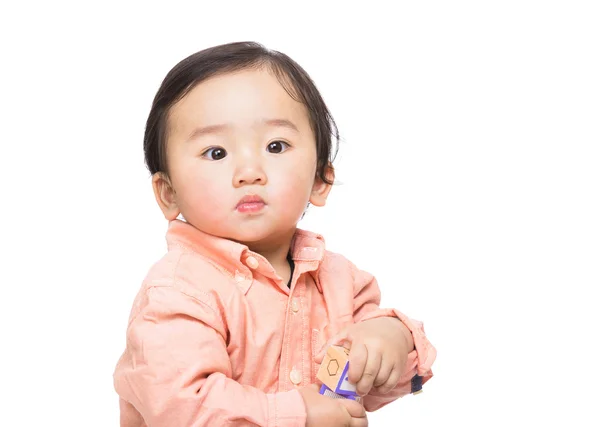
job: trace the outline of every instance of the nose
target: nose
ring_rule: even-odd
[[[237,167],[233,177],[233,186],[237,188],[246,185],[265,185],[267,182],[267,177],[261,164],[258,159],[245,157],[246,158],[240,160],[240,163]]]

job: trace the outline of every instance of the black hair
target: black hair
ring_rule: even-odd
[[[316,140],[317,160],[316,174],[324,183],[333,184],[326,174],[328,168],[336,156],[340,141],[338,128],[330,112],[311,78],[303,68],[288,56],[280,52],[268,49],[261,44],[254,42],[234,42],[208,48],[193,54],[176,64],[167,74],[157,92],[153,101],[146,125],[144,139],[145,163],[152,175],[160,171],[168,175],[166,152],[167,132],[167,121],[170,108],[201,82],[216,75],[248,69],[266,67],[273,72],[288,94],[307,108],[310,124]],[[332,143],[335,137],[335,148]]]

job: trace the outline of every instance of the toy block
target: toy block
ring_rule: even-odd
[[[317,374],[317,379],[321,381],[330,391],[336,394],[351,398],[357,397],[356,386],[350,383],[348,377],[349,359],[348,361],[349,350],[341,346],[330,346],[327,350]]]

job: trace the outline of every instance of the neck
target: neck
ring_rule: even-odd
[[[259,254],[269,261],[275,270],[278,276],[286,283],[289,281],[291,274],[291,269],[287,259],[288,254],[291,246],[291,242],[296,230],[294,229],[281,235],[276,236],[268,241],[262,241],[258,242],[246,243],[250,250]]]

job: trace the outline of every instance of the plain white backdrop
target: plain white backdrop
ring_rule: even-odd
[[[152,196],[150,178],[143,162],[142,140],[145,121],[154,94],[167,71],[187,55],[211,45],[242,40],[255,40],[291,56],[312,75],[336,119],[343,138],[336,165],[338,181],[325,208],[310,210],[300,226],[324,234],[329,248],[340,252],[379,279],[384,303],[423,321],[429,337],[438,350],[433,377],[419,396],[408,396],[369,416],[373,426],[498,426],[561,425],[598,426],[599,337],[598,290],[600,280],[600,14],[596,1],[439,2],[284,2],[35,2],[0,5],[1,210],[0,261],[1,395],[0,426],[118,426],[118,400],[112,386],[112,372],[125,344],[125,328],[132,301],[149,267],[164,253],[166,224]]]

